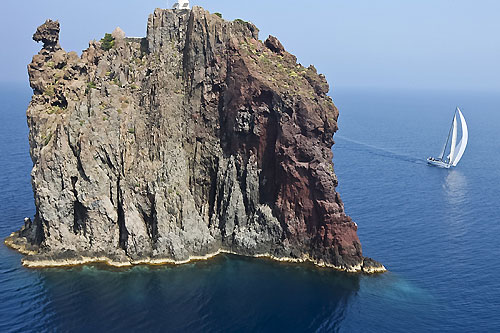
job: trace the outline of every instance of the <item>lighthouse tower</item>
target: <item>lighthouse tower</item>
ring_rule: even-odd
[[[189,0],[179,0],[174,4],[173,9],[190,9],[189,4]]]

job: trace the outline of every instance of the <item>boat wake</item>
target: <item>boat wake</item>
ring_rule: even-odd
[[[345,149],[352,150],[363,150],[371,154],[384,157],[398,160],[416,164],[427,164],[423,159],[419,159],[412,156],[393,151],[388,149],[379,147],[372,145],[359,141],[342,136],[343,135],[335,135],[335,140],[343,141],[355,144],[360,149],[349,146],[335,146],[335,148]]]

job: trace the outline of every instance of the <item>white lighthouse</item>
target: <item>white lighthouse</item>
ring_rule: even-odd
[[[179,0],[174,4],[173,9],[190,9],[189,4],[189,0]]]

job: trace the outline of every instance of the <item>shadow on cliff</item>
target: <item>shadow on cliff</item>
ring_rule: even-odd
[[[222,255],[212,260],[177,266],[150,267],[142,266],[126,269],[111,269],[101,266],[86,266],[69,269],[53,269],[40,271],[40,277],[49,302],[46,327],[64,331],[114,330],[181,331],[197,332],[202,331],[337,331],[346,317],[350,303],[359,290],[361,277],[306,265],[286,264],[263,260],[226,255]]]

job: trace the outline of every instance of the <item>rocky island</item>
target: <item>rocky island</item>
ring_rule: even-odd
[[[28,67],[33,96],[27,112],[31,158],[33,162],[32,179],[36,210],[33,220],[27,218],[23,227],[5,240],[7,245],[24,253],[23,264],[29,267],[61,266],[98,262],[117,265],[181,263],[227,253],[297,262],[307,261],[345,271],[370,273],[386,271],[382,264],[363,256],[356,225],[346,213],[336,187],[338,183],[333,167],[331,147],[339,113],[328,94],[329,85],[313,66],[304,67],[272,35],[263,43],[254,24],[241,20],[228,21],[197,6],[190,10],[157,10],[149,17],[146,38],[129,38],[119,29],[99,41],[93,41],[80,57],[74,52],[67,53],[59,45],[59,22],[47,20],[32,37],[44,45]]]

